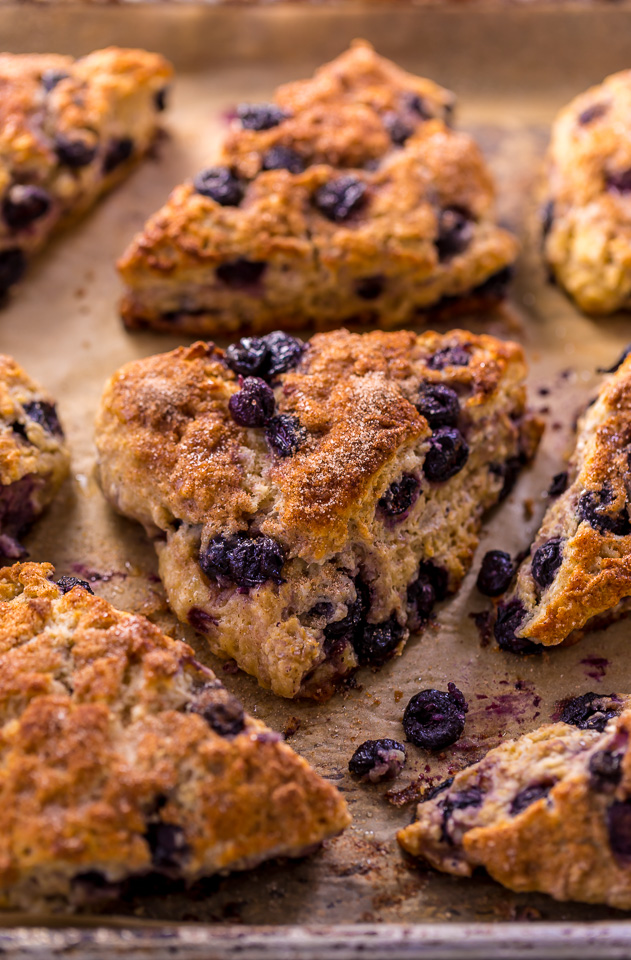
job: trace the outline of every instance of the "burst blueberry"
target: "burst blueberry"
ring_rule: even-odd
[[[409,625],[411,629],[419,629],[430,617],[435,603],[445,598],[447,594],[448,584],[448,576],[446,571],[429,561],[424,561],[420,563],[416,579],[407,587],[407,600],[409,607]]]
[[[213,200],[223,206],[238,206],[243,198],[244,192],[242,184],[229,168],[224,166],[216,166],[207,169],[198,174],[193,181],[193,185],[196,192]]]
[[[358,211],[364,204],[366,200],[366,184],[352,175],[344,176],[325,184],[318,189],[314,196],[315,205],[325,217],[334,222],[342,222]]]
[[[594,529],[603,534],[609,533],[620,536],[628,536],[631,532],[631,524],[626,506],[622,510],[612,514],[606,509],[614,502],[614,496],[611,490],[607,485],[603,485],[601,491],[586,491],[581,497],[578,504],[578,515],[580,519],[589,523]]]
[[[357,632],[353,642],[354,648],[360,665],[380,665],[393,655],[404,637],[404,628],[393,614],[387,621],[377,624],[365,623],[361,630]]]
[[[3,219],[13,229],[23,229],[42,217],[51,209],[51,198],[47,191],[35,185],[29,185],[13,184],[6,193],[2,206]]]
[[[170,871],[175,871],[181,868],[184,862],[190,854],[190,848],[187,843],[184,832],[181,827],[177,825],[160,821],[147,824],[145,839],[150,850],[152,866],[157,870]]]
[[[281,545],[271,538],[263,535],[251,536],[242,532],[227,538],[220,534],[211,539],[205,549],[200,552],[199,558],[200,568],[207,577],[226,585],[233,584],[243,588],[255,587],[267,582],[279,584],[283,583],[282,570],[285,559],[285,552]]]
[[[620,782],[622,778],[622,755],[605,749],[605,750],[596,751],[591,757],[589,763],[589,769],[592,785],[601,792],[605,792],[612,791]]]
[[[564,493],[567,488],[568,482],[568,471],[564,471],[554,475],[547,492],[550,498],[557,497]]]
[[[226,738],[237,736],[245,728],[245,713],[243,707],[237,699],[215,683],[211,682],[196,692],[188,708],[190,712],[200,715],[217,734]]]
[[[500,649],[516,654],[528,654],[541,652],[541,647],[526,638],[517,637],[516,633],[526,617],[526,611],[521,601],[516,597],[505,603],[500,603],[497,613],[497,617],[494,629],[494,634]]]
[[[573,725],[581,729],[589,729],[603,732],[608,722],[618,714],[615,704],[617,698],[615,694],[605,695],[599,695],[589,691],[584,695],[572,698],[565,702],[559,718],[560,721]]]
[[[246,337],[228,347],[226,353],[226,363],[234,372],[244,376],[257,376],[263,379],[270,380],[297,365],[305,348],[302,341],[281,331],[275,331],[263,337]]]
[[[511,816],[517,816],[531,805],[541,799],[547,797],[554,783],[539,783],[533,784],[523,789],[516,795],[511,804],[510,810]]]
[[[470,244],[473,237],[473,228],[471,219],[467,212],[457,207],[448,207],[441,211],[438,221],[438,231],[435,244],[440,262],[444,262],[465,251]]]
[[[217,267],[216,272],[217,278],[228,287],[235,290],[246,290],[256,288],[260,282],[267,265],[264,261],[253,261],[246,258],[240,257],[234,260],[226,262]]]
[[[95,158],[97,151],[97,145],[94,143],[89,143],[82,139],[72,139],[60,134],[55,138],[55,150],[60,163],[74,169],[78,169],[89,165]]]
[[[433,483],[444,483],[462,470],[468,460],[469,450],[467,443],[458,429],[450,427],[442,427],[435,431],[430,439],[430,445],[423,464],[423,471],[427,479]]]
[[[233,420],[240,426],[253,428],[263,426],[273,414],[275,406],[275,400],[273,390],[264,380],[256,377],[246,377],[241,384],[241,389],[230,397],[228,407]]]
[[[532,561],[531,570],[533,578],[540,587],[544,589],[551,585],[562,562],[564,540],[560,537],[556,537],[549,540],[535,551]]]
[[[500,550],[491,550],[484,555],[476,583],[478,589],[484,596],[496,597],[506,592],[513,578],[514,568],[510,554]]]
[[[386,738],[376,740],[368,740],[364,742],[355,750],[348,766],[350,772],[365,782],[376,783],[394,779],[400,772],[406,762],[406,750],[404,745],[397,741]]]
[[[264,103],[252,104],[246,103],[237,106],[237,115],[244,129],[259,131],[270,129],[277,126],[290,116],[274,103]]]
[[[69,78],[70,74],[62,70],[48,69],[43,72],[41,78],[41,82],[46,92],[50,92],[52,90],[63,80]]]
[[[107,174],[113,171],[127,161],[132,156],[134,149],[134,142],[130,137],[114,138],[107,145],[103,161],[103,171]]]
[[[446,426],[455,427],[458,421],[460,410],[460,405],[458,395],[454,389],[446,385],[440,384],[425,383],[420,386],[416,407],[419,412],[426,418],[432,430]]]
[[[404,119],[394,112],[386,112],[383,116],[383,123],[393,143],[398,146],[402,146],[413,133],[413,128]]]
[[[265,436],[268,444],[275,454],[283,458],[293,456],[300,448],[306,438],[306,432],[297,417],[285,414],[280,414],[269,419],[265,426]]]
[[[426,359],[427,367],[433,370],[441,370],[448,366],[468,366],[471,358],[469,353],[464,347],[457,345],[440,348],[432,355]]]
[[[58,418],[56,406],[50,402],[44,401],[32,401],[23,405],[24,412],[29,419],[38,424],[49,433],[63,438],[63,430]]]
[[[262,169],[267,171],[285,169],[294,174],[299,174],[305,169],[305,160],[299,153],[292,148],[280,145],[277,145],[269,149],[263,156],[262,161]]]
[[[91,585],[87,581],[71,576],[63,576],[57,581],[57,585],[64,595],[77,586],[81,587],[91,594],[94,594]]]
[[[403,728],[409,740],[419,747],[430,750],[441,750],[457,741],[463,732],[468,705],[462,693],[453,683],[449,683],[447,692],[434,689],[426,689],[412,697],[405,709],[403,717]]]
[[[388,517],[401,517],[406,514],[417,500],[421,486],[419,478],[413,474],[403,474],[401,478],[392,483],[378,502],[379,510]]]

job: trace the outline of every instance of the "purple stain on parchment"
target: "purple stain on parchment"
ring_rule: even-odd
[[[600,682],[605,677],[610,661],[604,658],[593,656],[584,658],[579,662],[586,666],[585,676],[598,682]]]
[[[98,582],[108,582],[116,578],[127,579],[127,573],[119,571],[100,572],[90,568],[81,563],[75,563],[71,565],[71,570],[89,582],[93,583]]]
[[[220,122],[226,125],[229,125],[238,118],[237,108],[235,104],[231,106],[226,108],[219,113],[219,118]]]

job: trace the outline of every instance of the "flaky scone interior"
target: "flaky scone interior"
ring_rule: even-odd
[[[196,661],[189,645],[169,638],[143,617],[129,615],[92,595],[88,584],[67,576],[54,583],[52,565],[27,563],[0,569],[0,905],[29,910],[66,909],[121,894],[123,885],[152,872],[188,883],[217,872],[245,869],[276,856],[299,857],[344,828],[350,820],[342,796],[263,723],[250,717],[209,670]]]
[[[206,635],[213,651],[236,662],[280,696],[329,697],[335,683],[365,664],[379,665],[402,649],[409,633],[427,622],[435,602],[456,589],[471,563],[483,514],[505,494],[537,446],[542,424],[527,412],[524,353],[518,345],[460,331],[416,335],[411,332],[355,334],[342,330],[316,336],[306,345],[282,332],[244,340],[224,351],[211,344],[199,343],[125,365],[107,384],[97,419],[96,436],[101,484],[106,497],[121,513],[142,523],[154,541],[168,601],[178,616]]]

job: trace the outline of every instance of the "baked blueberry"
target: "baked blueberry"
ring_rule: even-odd
[[[281,145],[277,145],[269,149],[263,156],[262,161],[262,170],[274,170],[285,169],[294,174],[301,173],[305,168],[305,160],[298,152],[291,148]]]
[[[106,174],[111,172],[128,160],[132,156],[134,149],[134,141],[129,137],[112,139],[108,144],[105,151],[103,162],[103,170]]]
[[[219,686],[216,682],[211,682],[196,693],[188,708],[190,712],[200,715],[216,733],[227,738],[233,737],[241,733],[245,725],[245,711],[237,699]]]
[[[167,106],[167,101],[169,90],[167,87],[164,87],[155,92],[154,97],[154,103],[155,107],[158,112],[164,112]]]
[[[526,654],[542,652],[540,646],[525,638],[517,638],[516,633],[526,616],[526,611],[521,601],[517,597],[505,603],[499,603],[494,630],[494,634],[500,648],[505,651],[517,654]]]
[[[470,359],[470,354],[464,347],[458,346],[441,348],[432,355],[427,358],[426,363],[429,368],[433,370],[442,370],[448,366],[468,366]]]
[[[356,294],[362,299],[370,301],[376,299],[381,296],[384,291],[385,285],[385,278],[378,275],[376,276],[363,278],[356,283],[355,290]]]
[[[277,126],[282,122],[287,119],[289,115],[276,105],[271,103],[250,104],[246,103],[237,106],[237,115],[243,128],[258,131],[270,129]]]
[[[63,576],[57,580],[57,585],[64,595],[76,586],[80,586],[86,590],[91,594],[94,594],[91,585],[87,581],[71,576]]]
[[[242,184],[229,168],[224,166],[216,166],[207,169],[198,174],[193,181],[194,189],[200,194],[208,197],[223,206],[238,206],[243,198],[244,192]]]
[[[554,207],[554,202],[550,200],[543,205],[540,214],[542,234],[544,239],[548,236],[553,225],[555,212]]]
[[[603,732],[609,720],[618,715],[615,705],[617,699],[615,694],[601,695],[590,692],[583,695],[567,700],[564,704],[559,720],[583,729],[591,729]]]
[[[553,783],[539,783],[530,785],[522,790],[516,795],[511,804],[510,810],[511,816],[516,816],[536,801],[547,796],[552,788]]]
[[[578,119],[579,124],[584,126],[605,115],[608,110],[608,104],[600,102],[602,103],[596,103],[586,108],[579,114]]]
[[[423,471],[427,479],[433,483],[443,483],[461,471],[467,462],[469,454],[469,449],[467,444],[459,430],[452,427],[441,427],[435,431],[430,439],[430,445],[423,464]]]
[[[442,803],[443,817],[442,825],[441,840],[451,843],[453,842],[449,831],[450,821],[454,811],[475,807],[479,807],[482,803],[484,798],[484,794],[480,788],[474,786],[457,793],[449,794]]]
[[[564,471],[554,475],[547,492],[549,497],[556,497],[561,495],[567,489],[568,481],[568,471]]]
[[[20,248],[10,248],[0,251],[0,296],[6,293],[10,287],[19,281],[25,272],[26,266],[26,260],[24,254]]]
[[[388,517],[401,517],[406,514],[417,500],[420,489],[420,480],[413,474],[403,474],[401,478],[392,483],[378,502],[378,508]]]
[[[410,92],[404,95],[403,101],[406,107],[416,113],[425,120],[431,119],[433,114],[427,102],[418,94]]]
[[[421,804],[432,799],[439,794],[449,789],[453,783],[455,777],[451,776],[425,792],[420,799]]]
[[[283,582],[282,569],[285,559],[285,552],[281,545],[271,538],[263,535],[252,536],[242,532],[227,538],[220,534],[211,539],[206,548],[200,551],[199,558],[200,567],[207,578],[217,580],[222,584],[233,584],[245,588],[254,587],[270,581],[279,584]]]
[[[430,750],[440,750],[455,743],[463,733],[468,705],[463,695],[453,683],[448,683],[448,692],[431,689],[424,690],[412,697],[405,709],[403,717],[403,728],[409,740],[419,747]]]
[[[631,352],[631,343],[625,347],[620,355],[613,365],[608,368],[598,368],[597,372],[602,373],[615,373],[626,359]]]
[[[494,301],[503,299],[506,295],[508,286],[513,278],[515,269],[511,266],[507,266],[493,274],[482,283],[475,287],[472,293],[478,297],[487,298]]]
[[[8,189],[3,201],[2,210],[3,219],[10,227],[16,230],[25,228],[43,216],[50,210],[51,204],[50,194],[40,186],[15,184]]]
[[[622,778],[622,763],[623,755],[619,753],[615,753],[610,750],[604,749],[595,752],[590,759],[589,764],[589,770],[592,783],[597,790],[605,792],[614,788],[619,784]]]
[[[57,415],[56,406],[50,402],[44,401],[31,401],[23,405],[23,409],[27,417],[38,424],[49,433],[63,438],[63,430]]]
[[[297,365],[305,348],[304,342],[281,331],[275,331],[263,337],[246,337],[226,349],[226,363],[234,372],[244,376],[255,375],[264,379],[271,379]]]
[[[366,200],[366,186],[364,182],[351,175],[346,175],[331,181],[319,187],[314,196],[315,205],[325,217],[334,222],[343,222],[362,207]]]
[[[235,260],[226,262],[217,267],[216,272],[217,278],[228,287],[234,289],[246,289],[256,287],[262,277],[267,265],[264,261],[254,261],[241,257]]]
[[[81,168],[90,164],[95,158],[97,151],[97,145],[93,143],[89,143],[82,139],[71,139],[63,135],[58,135],[55,139],[55,148],[58,159],[63,164],[71,168]]]
[[[59,83],[63,80],[68,78],[71,75],[63,70],[50,69],[43,71],[41,78],[41,82],[46,92],[50,92]]]
[[[460,405],[458,395],[454,389],[444,384],[425,383],[421,385],[416,403],[416,408],[427,420],[430,427],[434,430],[440,427],[455,427],[458,421],[460,410]]]
[[[241,389],[230,397],[228,407],[233,420],[239,425],[245,427],[262,427],[273,414],[275,407],[275,400],[273,391],[265,381],[256,377],[246,377],[241,384]]]
[[[614,193],[625,194],[631,192],[631,168],[627,170],[606,174],[605,180],[607,189]]]
[[[404,745],[397,741],[386,738],[376,740],[368,740],[364,742],[355,750],[348,766],[350,772],[365,782],[378,783],[396,778],[405,764],[406,758],[406,750]]]
[[[506,592],[512,580],[514,573],[514,567],[510,554],[500,550],[490,550],[484,555],[476,583],[478,589],[484,596],[496,597]]]
[[[387,621],[378,624],[368,623],[363,624],[362,629],[357,632],[352,642],[360,665],[371,664],[375,665],[382,664],[393,654],[403,639],[404,630],[394,614]]]
[[[325,655],[329,656],[334,648],[344,646],[350,643],[354,646],[364,628],[365,620],[370,604],[369,589],[359,576],[354,581],[356,592],[355,600],[347,602],[347,612],[344,618],[327,624],[324,629],[325,642],[323,647]]]
[[[499,500],[502,501],[512,492],[524,462],[521,457],[517,456],[508,458],[504,463],[491,465],[490,470],[491,472],[502,479],[503,483],[499,495]]]
[[[448,576],[446,572],[429,561],[420,563],[416,579],[407,587],[407,600],[411,609],[409,625],[411,629],[417,629],[429,619],[435,604],[447,596]]]
[[[394,112],[390,111],[383,114],[383,123],[393,143],[398,146],[402,146],[414,131],[411,125],[407,123],[404,119]]]
[[[613,513],[607,512],[606,508],[613,502],[614,498],[611,490],[604,484],[601,491],[586,491],[579,500],[578,507],[578,515],[580,519],[586,521],[595,529],[602,534],[609,533],[620,536],[628,536],[631,532],[631,524],[626,506],[621,512]]]
[[[281,457],[289,457],[296,453],[306,438],[306,432],[297,417],[285,414],[280,414],[269,419],[265,426],[265,436],[268,444],[275,454]]]
[[[631,800],[615,801],[609,808],[607,815],[608,836],[611,849],[615,856],[621,859],[627,859],[631,857]]]
[[[467,212],[457,207],[448,207],[440,212],[438,220],[438,231],[435,243],[440,261],[445,261],[465,251],[469,245],[473,236],[473,228],[471,219]]]
[[[152,865],[155,869],[168,871],[177,870],[181,867],[183,862],[190,854],[190,848],[187,843],[184,832],[180,826],[159,821],[148,823],[145,838],[150,850]]]
[[[555,578],[556,573],[562,562],[563,548],[564,539],[560,536],[549,540],[536,550],[532,559],[531,570],[533,578],[538,585],[543,589],[551,585]]]

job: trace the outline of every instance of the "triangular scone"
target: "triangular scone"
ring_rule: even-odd
[[[69,455],[54,401],[11,357],[0,354],[0,559],[20,559],[26,554],[18,539],[32,522],[53,499],[69,471]]]
[[[545,260],[556,279],[583,310],[592,314],[606,314],[631,307],[631,80],[631,69],[610,76],[602,83],[577,96],[559,114],[553,125],[547,160],[547,174],[542,212]]]
[[[151,146],[157,131],[157,116],[164,106],[165,89],[172,76],[172,68],[161,56],[140,50],[112,48],[97,51],[79,59],[56,55],[0,55],[0,296],[22,277],[29,254],[41,247],[56,227],[89,207],[99,195],[119,181]]]
[[[167,637],[145,618],[124,613],[92,594],[87,584],[67,576],[54,583],[52,565],[27,563],[0,570],[0,904],[29,909],[82,902],[95,894],[116,896],[119,883],[154,871],[187,882],[221,871],[246,869],[274,856],[300,856],[346,827],[350,819],[342,796],[263,723],[248,716],[212,673],[195,660],[190,646]]]
[[[574,631],[588,625],[590,620],[603,614],[615,618],[631,606],[631,524],[628,499],[631,488],[631,356],[628,356],[614,373],[605,380],[596,399],[587,409],[579,421],[576,447],[569,465],[566,490],[549,505],[528,556],[521,564],[513,588],[499,606],[495,634],[501,647],[518,652],[531,649],[531,642],[548,645],[559,644]]]
[[[461,876],[470,876],[476,867],[484,867],[493,878],[512,890],[544,892],[559,900],[574,900],[606,904],[623,909],[631,909],[631,752],[628,745],[631,728],[631,697],[589,695],[569,703],[563,712],[570,722],[549,724],[494,749],[482,759],[437,787],[418,807],[415,822],[397,834],[402,848],[442,871]]]
[[[253,332],[312,325],[320,330],[363,321],[390,328],[419,319],[438,306],[453,310],[458,300],[480,307],[502,297],[516,250],[515,239],[495,224],[492,181],[477,147],[468,135],[453,132],[447,124],[454,96],[429,81],[406,73],[361,42],[317,72],[313,79],[280,87],[272,104],[242,105],[216,165],[175,190],[164,207],[147,224],[118,263],[126,289],[121,312],[127,325],[211,336],[247,328]]]
[[[536,449],[541,427],[526,409],[526,366],[520,345],[456,330],[448,334],[399,332],[355,334],[342,330],[315,336],[307,345],[281,332],[243,340],[226,351],[202,342],[125,365],[107,384],[98,416],[96,437],[103,493],[120,512],[142,523],[155,543],[169,602],[178,616],[206,635],[214,652],[231,658],[278,695],[326,698],[336,682],[363,664],[377,665],[401,650],[409,632],[427,621],[435,602],[457,588],[472,560],[483,513],[499,500]]]

